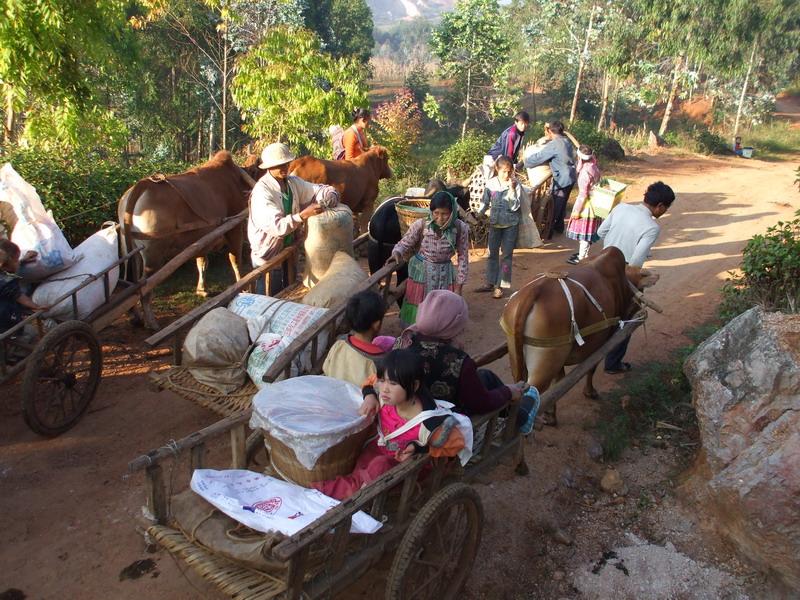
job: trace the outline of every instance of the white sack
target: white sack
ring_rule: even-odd
[[[553,175],[549,164],[545,164],[531,168],[527,168],[529,183],[532,189],[535,189]],[[540,150],[546,142],[545,139],[543,144],[541,138],[537,143],[526,147],[523,153],[525,160],[530,155]]]
[[[18,275],[29,281],[39,281],[72,265],[80,259],[80,255],[74,252],[56,223],[51,213],[45,209],[34,187],[25,181],[13,168],[9,162],[0,169],[0,200],[10,203],[18,220],[11,235],[11,241],[21,248],[21,256],[30,250],[38,253],[36,260],[22,264]]]
[[[308,489],[268,476],[245,470],[227,470],[195,469],[191,481],[191,489],[222,512],[237,521],[253,529],[264,533],[279,532],[288,535],[293,535],[322,516],[340,502],[312,489]],[[381,523],[361,510],[353,514],[350,533],[373,534],[381,528]]]
[[[249,346],[249,339],[246,320],[227,309],[219,307],[203,316],[189,332],[183,344],[183,363],[198,382],[205,384],[223,393],[230,393],[236,390],[245,382],[246,376],[243,361]]]
[[[337,251],[333,258],[328,269],[324,275],[310,291],[304,296],[302,303],[306,305],[325,308],[335,307],[347,300],[357,286],[368,278],[366,273],[352,256],[344,252]]]
[[[306,274],[304,282],[307,287],[312,287],[324,276],[337,252],[341,251],[353,256],[353,217],[351,209],[344,204],[340,204],[308,219],[307,224],[307,234],[304,244],[306,256]]]
[[[68,268],[50,276],[36,288],[32,296],[33,301],[40,306],[51,306],[59,298],[78,287],[92,276],[100,273],[118,260],[118,238],[117,229],[114,225],[104,228],[90,236],[75,249],[76,253],[84,256],[81,260]],[[85,319],[96,309],[106,302],[103,277],[101,277],[77,292],[78,319]],[[60,321],[74,319],[72,301],[70,296],[50,309],[46,315]],[[119,265],[109,271],[109,293],[113,292],[119,280]]]
[[[521,218],[519,226],[516,247],[529,249],[544,246],[531,212],[531,189],[526,186],[521,186],[522,192],[520,199],[520,206]]]
[[[305,375],[274,383],[259,391],[253,398],[253,410],[249,427],[264,429],[294,451],[299,462],[307,469],[312,470],[322,454],[349,436],[371,425],[371,420],[357,413],[363,401],[360,390],[351,383],[325,376]]]
[[[254,342],[267,342],[267,347],[256,346],[248,359],[247,372],[254,383],[259,387],[265,386],[262,377],[287,346],[326,314],[327,310],[323,308],[318,308],[261,295],[241,293],[232,300],[228,307],[232,312],[246,319],[250,338]],[[294,360],[291,375],[310,370],[312,363],[321,358],[327,346],[328,334],[327,330],[320,334],[318,344],[318,357],[311,357],[311,344]],[[266,333],[280,336],[282,347],[276,347],[271,337],[263,337]]]

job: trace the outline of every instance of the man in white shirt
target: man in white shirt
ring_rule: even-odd
[[[288,175],[289,164],[296,158],[285,144],[273,143],[262,151],[260,168],[268,170],[253,187],[250,198],[250,212],[248,222],[248,237],[251,248],[251,259],[254,267],[262,265],[285,248],[297,242],[303,225],[311,217],[323,212],[324,208],[336,206],[339,200],[339,193],[332,186],[310,183],[296,176]],[[273,296],[289,284],[285,268],[270,271],[269,295]],[[264,293],[263,279],[258,280],[256,293]]]
[[[669,186],[660,181],[652,184],[646,190],[642,205],[622,204],[616,207],[603,222],[596,233],[602,239],[605,247],[614,246],[621,250],[628,265],[641,268],[660,232],[660,227],[656,220],[666,213],[675,199],[675,194]],[[611,351],[605,358],[605,372],[611,374],[625,373],[631,369],[630,363],[622,362],[630,339],[627,339]]]

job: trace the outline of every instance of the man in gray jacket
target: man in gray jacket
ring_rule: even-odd
[[[553,121],[546,133],[549,140],[542,149],[528,156],[524,161],[524,166],[529,169],[549,162],[553,177],[551,192],[554,204],[553,220],[550,235],[547,239],[552,236],[552,232],[563,233],[567,201],[576,180],[576,174],[573,143],[564,134],[564,125],[559,121]]]

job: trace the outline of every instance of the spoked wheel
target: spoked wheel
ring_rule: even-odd
[[[484,215],[472,214],[478,223],[470,226],[470,239],[474,247],[486,248],[488,244],[489,224],[489,217]]]
[[[547,239],[551,233],[554,210],[554,204],[552,195],[549,191],[536,193],[532,207],[533,218],[543,240]]]
[[[70,429],[80,418],[95,395],[102,371],[102,352],[94,332],[85,322],[69,321],[59,325],[45,335],[29,357],[22,387],[23,400],[22,405],[25,421],[32,430],[44,436],[56,436]]]
[[[409,600],[413,599],[450,600],[458,596],[470,573],[480,542],[483,524],[483,511],[480,498],[474,489],[464,484],[457,483],[448,486],[438,492],[421,510],[412,521],[401,542],[394,559],[387,584],[386,595],[387,600]]]

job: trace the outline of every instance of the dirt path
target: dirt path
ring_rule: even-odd
[[[145,373],[167,361],[163,351],[143,351],[143,336],[123,324],[104,333],[108,361],[100,391],[87,416],[70,432],[54,440],[42,440],[26,429],[19,414],[16,388],[3,395],[0,425],[0,598],[171,598],[218,598],[215,592],[190,572],[185,579],[168,554],[147,554],[135,524],[145,495],[141,477],[125,477],[127,462],[139,454],[214,422],[211,414],[169,394],[149,391]],[[584,511],[585,496],[597,495],[596,481],[603,468],[588,457],[589,429],[602,405],[572,394],[560,402],[560,428],[539,433],[526,447],[533,474],[522,479],[501,467],[479,488],[487,515],[483,546],[470,583],[472,598],[575,597],[566,575],[581,560],[598,555],[621,535],[619,523],[637,503],[638,493],[661,485],[665,495],[654,500],[659,509],[639,512],[637,530],[654,538],[676,530],[673,542],[709,561],[721,560],[694,533],[670,495],[670,452],[629,453],[619,466],[631,490],[626,503]],[[663,154],[629,161],[615,174],[632,182],[625,198],[637,201],[648,183],[661,178],[675,189],[679,199],[662,221],[663,233],[648,265],[663,276],[651,295],[666,309],[664,315],[652,315],[645,334],[636,334],[628,356],[636,366],[662,357],[687,341],[682,333],[712,317],[726,272],[738,264],[742,247],[751,236],[793,213],[800,205],[800,196],[792,183],[797,162],[767,163],[756,160],[679,157]],[[502,340],[497,321],[503,302],[468,292],[472,321],[465,343],[474,354]],[[553,243],[542,249],[520,252],[515,261],[514,281],[516,288],[544,269],[563,266],[573,244]],[[121,579],[121,570],[141,559],[154,561],[152,570],[139,577]],[[556,545],[543,531],[559,526],[577,542],[571,546]],[[474,255],[469,288],[481,281],[485,261]],[[601,374],[596,379],[602,393],[619,380]],[[494,365],[500,376],[509,377],[506,361]],[[668,504],[674,517],[658,517]],[[377,597],[373,589],[358,596]]]

